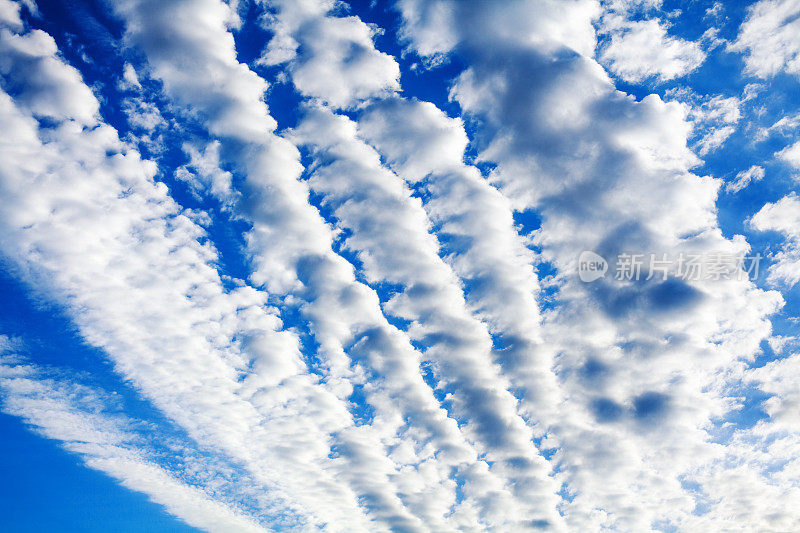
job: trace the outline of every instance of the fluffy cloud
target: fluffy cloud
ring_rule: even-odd
[[[398,0],[396,5],[407,22],[401,30],[402,35],[422,56],[433,56],[450,52],[462,46],[486,47],[491,46],[515,47],[520,45],[519,35],[525,33],[524,46],[552,51],[565,47],[585,55],[592,55],[596,44],[596,36],[590,24],[600,13],[600,6],[595,0],[572,0],[565,2],[546,0],[537,3],[535,7],[524,1],[509,3],[503,10],[486,3],[466,3],[455,0],[442,0],[431,2],[422,2],[418,0]],[[470,35],[470,39],[462,39],[466,35]]]
[[[537,24],[521,25],[513,36],[471,31],[469,21],[484,14],[482,5],[461,4],[447,33],[458,37],[453,49],[469,66],[454,83],[451,96],[475,122],[479,159],[495,166],[490,177],[518,210],[536,210],[544,220],[534,236],[544,258],[556,267],[554,306],[544,314],[542,351],[553,355],[564,396],[563,417],[549,432],[570,498],[561,505],[569,527],[581,529],[609,528],[647,530],[662,522],[675,524],[692,514],[696,502],[680,480],[719,452],[703,429],[732,408],[732,401],[721,393],[725,374],[736,370],[735,358],[753,356],[770,330],[767,317],[782,301],[776,294],[759,291],[748,280],[639,282],[627,286],[611,279],[584,285],[573,272],[581,250],[594,250],[611,259],[628,250],[674,254],[702,250],[729,254],[744,253],[747,247],[742,238],[724,239],[716,225],[715,206],[718,182],[689,172],[698,161],[686,145],[691,129],[682,106],[651,95],[638,102],[615,90],[606,73],[587,55],[568,54],[552,26],[562,25],[583,36],[591,21],[576,29],[572,20],[551,20],[546,32],[540,32]],[[417,35],[418,2],[404,2],[408,35]]]
[[[15,30],[21,30],[23,25],[20,16],[21,4],[12,0],[0,0],[0,24],[7,26]]]
[[[387,282],[401,287],[384,305],[385,312],[411,322],[408,331],[412,339],[424,345],[424,359],[434,363],[440,388],[450,394],[451,414],[462,421],[461,427],[490,465],[490,473],[509,478],[509,491],[516,499],[497,499],[493,504],[503,507],[503,516],[495,516],[492,522],[510,527],[519,521],[542,520],[556,527],[560,519],[554,512],[558,486],[548,479],[550,467],[530,444],[533,434],[516,411],[516,400],[509,392],[509,383],[492,363],[491,341],[488,329],[471,314],[453,271],[439,256],[438,242],[430,233],[426,212],[397,176],[381,166],[378,154],[356,137],[356,125],[348,119],[318,108],[311,108],[291,137],[308,146],[317,160],[333,162],[316,164],[309,180],[312,190],[323,198],[323,203],[331,208],[341,227],[352,233],[342,244],[357,253],[369,282]],[[464,491],[473,491],[477,488],[467,485]]]
[[[720,95],[705,97],[686,90],[671,90],[666,93],[669,98],[673,98],[687,106],[687,119],[692,123],[693,129],[690,140],[692,147],[701,157],[720,148],[735,131],[742,117],[741,107],[743,102],[748,99],[747,89],[743,98],[733,97],[725,97]]]
[[[183,149],[190,159],[188,163],[178,168],[176,172],[176,177],[190,184],[194,191],[199,194],[206,191],[226,203],[232,201],[232,176],[230,172],[223,170],[220,166],[220,150],[221,146],[218,141],[212,141],[201,151],[188,143],[184,144]]]
[[[603,30],[608,33],[608,42],[601,46],[599,60],[613,73],[626,81],[638,83],[651,79],[655,79],[663,81],[686,75],[700,66],[705,59],[705,54],[697,43],[670,36],[667,27],[657,19],[643,20],[626,20],[622,15],[610,14],[603,17]]]
[[[17,102],[31,110],[36,116],[58,119],[69,117],[86,125],[94,124],[99,105],[89,88],[82,82],[79,72],[72,67],[61,63],[55,56],[57,49],[55,41],[46,33],[36,30],[23,34],[15,34],[3,27],[0,31],[0,73],[7,81],[6,90],[13,94]]]
[[[319,349],[315,352],[331,392],[343,401],[352,394],[354,384],[361,386],[368,404],[375,410],[374,424],[336,430],[329,443],[340,454],[335,463],[343,481],[370,503],[370,513],[379,521],[406,528],[419,528],[420,518],[455,504],[453,468],[464,464],[460,482],[497,484],[486,477],[486,462],[475,462],[476,454],[420,375],[420,357],[407,336],[386,321],[376,291],[356,280],[353,266],[333,251],[334,233],[308,199],[308,184],[299,180],[302,169],[296,147],[272,133],[255,138],[244,131],[228,130],[228,115],[219,109],[259,109],[263,116],[249,117],[254,122],[274,124],[265,107],[259,108],[260,96],[231,86],[208,89],[209,80],[193,76],[190,69],[199,62],[201,70],[214,72],[210,79],[251,78],[235,60],[235,52],[222,17],[208,26],[204,46],[214,53],[191,46],[195,33],[168,31],[166,22],[144,24],[148,19],[205,17],[204,5],[209,3],[210,12],[220,9],[216,2],[205,1],[184,5],[177,14],[172,7],[163,9],[134,2],[124,4],[119,11],[126,23],[129,42],[136,43],[145,54],[154,75],[162,79],[169,96],[203,116],[211,133],[219,135],[226,161],[245,177],[241,192],[245,199],[234,207],[236,213],[254,225],[246,238],[254,269],[251,280],[296,306],[312,330]],[[328,460],[328,438],[307,436],[317,439],[317,460]],[[462,502],[468,516],[472,516],[470,508],[481,504],[475,497]],[[356,512],[353,519],[330,515],[336,523],[350,523],[360,515]],[[206,100],[210,89],[224,105]],[[227,57],[226,62],[214,61],[215,55]],[[345,513],[344,509],[327,508],[328,512]],[[404,441],[403,453],[392,453]],[[308,488],[313,491],[322,488],[318,482]],[[332,494],[324,499],[329,503],[339,496]],[[294,486],[301,493],[309,490]],[[195,79],[194,87],[186,82]]]
[[[266,18],[267,26],[274,34],[259,62],[268,66],[288,62],[292,81],[299,91],[333,106],[342,108],[351,107],[361,100],[394,92],[399,88],[399,67],[394,58],[375,49],[372,41],[374,29],[355,17],[330,17],[325,15],[338,5],[330,0],[305,0],[301,2],[289,0],[262,0],[262,4],[268,5],[276,12]],[[302,49],[302,53],[297,52],[298,47]]]
[[[216,252],[211,246],[199,243],[205,232],[184,215],[161,184],[153,181],[156,166],[119,141],[114,130],[103,123],[87,129],[62,110],[63,121],[54,127],[42,128],[4,92],[0,96],[0,122],[18,133],[0,144],[4,165],[0,177],[3,198],[1,251],[38,291],[64,304],[84,338],[107,353],[117,369],[170,418],[180,424],[193,439],[243,465],[259,483],[271,487],[268,497],[272,515],[289,517],[297,523],[335,520],[361,529],[366,521],[351,490],[338,485],[324,469],[340,463],[330,457],[329,434],[353,424],[346,402],[320,384],[317,377],[307,373],[295,333],[284,330],[274,311],[266,306],[266,294],[245,285],[226,291],[215,266]],[[23,98],[26,108],[39,109],[38,93]],[[263,444],[255,451],[251,443]]]
[[[380,151],[391,167],[411,185],[421,187],[428,199],[423,206],[446,244],[448,261],[468,289],[466,296],[475,313],[485,321],[493,335],[501,339],[502,350],[499,361],[514,389],[520,392],[521,408],[539,436],[552,421],[560,398],[551,367],[553,362],[536,348],[540,341],[539,285],[533,265],[535,259],[524,238],[517,233],[510,200],[485,181],[477,169],[463,163],[467,140],[462,120],[449,118],[431,103],[393,99],[370,105],[359,119],[359,132]]]
[[[748,17],[742,25],[737,40],[730,45],[731,50],[743,53],[746,65],[749,72],[763,78],[769,77],[783,71],[800,77],[800,4],[795,0],[761,0],[749,8]]]
[[[764,140],[770,137],[772,134],[777,133],[785,136],[796,130],[800,125],[800,115],[791,115],[782,117],[770,126],[766,128],[762,128],[758,133],[758,140]]]
[[[187,62],[182,69],[173,69],[170,84],[172,90],[184,98],[196,100],[198,110],[213,109],[214,117],[200,111],[199,119],[209,121],[214,134],[244,137],[253,140],[262,140],[275,128],[275,122],[269,115],[263,99],[268,84],[237,61],[233,43],[233,36],[225,30],[227,21],[231,19],[231,10],[225,3],[209,1],[191,7],[201,10],[190,20],[191,24],[183,23],[187,6],[183,3],[163,5],[152,0],[138,0],[118,3],[113,7],[128,21],[127,38],[130,44],[146,48],[158,53],[161,59],[181,57]],[[180,45],[187,49],[176,48],[171,39],[156,43],[151,40],[162,34],[171,34],[175,32],[180,36]],[[243,96],[238,99],[230,99],[232,93]],[[226,77],[219,77],[219,72],[225,72]],[[209,35],[215,35],[218,39],[210,39]]]
[[[767,204],[749,220],[753,228],[760,231],[774,231],[780,233],[787,240],[782,250],[775,254],[773,258],[774,264],[770,266],[768,281],[775,283],[785,283],[791,286],[800,281],[800,199],[793,193],[776,202]]]
[[[778,158],[784,161],[794,168],[796,169],[800,169],[800,140],[792,145],[788,146],[775,154]]]

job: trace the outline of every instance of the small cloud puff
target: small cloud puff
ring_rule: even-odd
[[[795,0],[762,0],[749,8],[747,18],[741,27],[738,37],[729,47],[731,51],[743,53],[747,71],[761,78],[767,78],[783,72],[800,77],[800,3]]]
[[[602,28],[608,33],[609,41],[601,46],[598,57],[601,63],[608,67],[613,73],[628,82],[639,83],[649,80],[665,81],[686,75],[699,67],[704,61],[706,56],[699,44],[669,35],[667,26],[655,19],[637,21],[629,20],[618,14],[609,14],[603,18]]]

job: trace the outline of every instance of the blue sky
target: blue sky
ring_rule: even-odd
[[[799,354],[800,278],[800,4],[795,0],[740,2],[645,0],[372,1],[298,0],[62,1],[0,0],[0,122],[7,133],[0,145],[0,514],[8,531],[791,531],[800,527],[800,513],[789,503],[800,498]]]

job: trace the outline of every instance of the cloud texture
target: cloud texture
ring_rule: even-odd
[[[800,524],[792,499],[798,498],[797,360],[791,331],[773,332],[775,316],[793,321],[793,287],[800,279],[800,199],[788,189],[738,207],[736,227],[719,211],[769,182],[776,168],[800,168],[797,139],[772,143],[771,135],[792,136],[791,115],[759,127],[748,106],[758,92],[754,81],[735,94],[702,94],[676,84],[704,69],[713,54],[736,54],[751,79],[798,75],[797,1],[762,0],[747,9],[725,48],[706,33],[690,38],[659,2],[402,0],[368,8],[335,1],[117,0],[104,5],[115,59],[99,65],[55,31],[47,33],[33,4],[0,0],[0,126],[15,135],[0,139],[0,255],[3,269],[32,300],[59,309],[76,335],[110,365],[115,383],[149,408],[131,413],[97,377],[66,358],[56,365],[37,361],[36,329],[0,332],[0,408],[128,489],[143,493],[185,524],[206,531],[790,531]],[[768,156],[718,173],[706,164],[741,132],[759,131],[750,144],[768,143]],[[635,277],[615,276],[617,258],[635,255],[714,258],[727,268],[686,277],[683,263],[642,262]],[[577,275],[584,251],[608,261],[606,274],[588,284]],[[760,280],[737,261],[770,235]],[[723,9],[708,5],[709,21]]]

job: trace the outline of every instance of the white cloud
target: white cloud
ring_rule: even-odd
[[[9,27],[14,30],[18,31],[22,29],[23,25],[20,15],[21,4],[12,0],[0,0],[0,25]]]
[[[424,191],[430,199],[423,204],[439,234],[453,238],[455,242],[448,250],[448,262],[468,287],[467,300],[477,315],[486,322],[492,334],[502,337],[504,346],[501,366],[515,389],[522,391],[521,408],[539,436],[554,422],[553,417],[560,399],[551,361],[537,350],[540,339],[540,314],[536,299],[539,292],[538,281],[533,267],[534,255],[526,246],[526,241],[515,230],[511,202],[485,180],[476,168],[463,164],[463,158],[468,140],[461,120],[449,118],[431,103],[391,99],[370,105],[359,119],[359,133],[379,150],[392,168],[410,184],[419,185],[424,179]]]
[[[742,23],[738,37],[729,48],[733,51],[743,53],[747,71],[764,79],[782,72],[800,76],[800,3],[796,0],[762,0],[749,7],[747,19]]]
[[[163,81],[167,94],[179,104],[196,110],[228,154],[227,164],[234,165],[244,178],[241,191],[245,200],[234,206],[235,213],[254,224],[245,238],[254,269],[251,280],[298,308],[320,347],[315,351],[330,390],[343,400],[352,392],[351,383],[362,384],[367,403],[375,409],[374,424],[338,429],[330,444],[342,454],[335,462],[338,480],[370,502],[370,516],[396,527],[419,528],[419,516],[428,516],[433,503],[441,509],[455,504],[456,481],[451,478],[455,470],[459,480],[475,479],[469,483],[498,485],[486,475],[486,462],[479,461],[453,418],[449,418],[420,373],[420,356],[407,337],[385,319],[376,292],[356,280],[353,266],[332,251],[334,233],[308,201],[308,184],[300,181],[299,153],[291,143],[271,133],[258,137],[227,129],[228,119],[219,109],[254,110],[261,96],[229,85],[221,89],[208,87],[209,80],[193,74],[195,65],[212,79],[231,79],[243,74],[245,66],[236,63],[235,50],[221,18],[212,23],[206,13],[220,11],[216,1],[205,0],[177,7],[126,3],[120,11],[127,28],[127,39],[142,49],[154,75]],[[206,30],[202,46],[194,46],[194,30],[178,31],[165,22],[179,16],[185,21],[202,16]],[[357,523],[360,514],[337,506],[324,508],[334,523]],[[503,493],[500,485],[497,493],[468,496],[461,505],[468,510]],[[312,434],[307,438],[317,440],[313,456],[324,462],[328,459],[328,439]],[[315,509],[344,496],[331,493],[302,503]],[[323,490],[324,486],[319,482],[292,485],[299,492]],[[275,125],[263,106],[250,121]],[[399,443],[408,442],[401,455],[392,453]],[[302,446],[291,447],[299,454]],[[157,24],[144,24],[156,18]]]
[[[126,116],[131,127],[151,132],[156,129],[167,124],[156,105],[136,98],[128,98],[123,101],[122,109]]]
[[[448,118],[431,103],[410,101],[394,98],[378,102],[367,108],[359,120],[359,131],[370,143],[375,145],[389,161],[391,166],[410,183],[419,183],[432,173],[443,174],[463,166],[464,153],[469,141],[461,120]]]
[[[0,174],[0,189],[7,200],[0,207],[0,250],[37,292],[64,305],[80,333],[90,344],[104,349],[119,371],[172,420],[181,425],[193,439],[241,464],[258,482],[271,488],[264,495],[276,514],[311,523],[335,521],[362,530],[367,522],[351,489],[336,480],[330,469],[346,472],[351,463],[331,457],[331,434],[355,427],[347,405],[347,385],[340,380],[326,386],[306,370],[295,333],[283,330],[275,311],[266,306],[266,294],[245,285],[226,291],[215,268],[216,250],[198,242],[205,232],[183,215],[163,185],[153,181],[156,166],[119,141],[115,131],[103,123],[86,130],[62,109],[63,122],[44,130],[3,92],[0,96],[0,123],[17,134],[0,142],[4,164]],[[22,98],[26,108],[38,109],[43,95],[35,92]],[[86,106],[73,106],[78,117]],[[231,117],[225,109],[221,111],[223,121]],[[346,432],[339,442],[347,442]]]
[[[775,263],[770,266],[768,280],[774,284],[780,284],[784,283],[791,286],[800,281],[800,199],[792,192],[775,203],[767,203],[750,220],[750,226],[759,231],[774,231],[780,233],[786,240],[784,247],[771,258]]]
[[[716,95],[712,97],[698,95],[691,90],[683,89],[667,90],[667,97],[680,102],[687,107],[687,119],[692,123],[693,129],[691,140],[692,147],[701,157],[721,147],[725,142],[736,130],[736,126],[740,122],[742,115],[741,109],[742,103],[748,99],[748,93],[746,89],[743,98]]]
[[[43,376],[40,369],[22,363],[12,355],[0,352],[0,402],[3,412],[20,418],[31,428],[45,437],[56,440],[67,450],[80,456],[87,465],[114,478],[127,488],[144,493],[153,501],[164,506],[167,511],[191,526],[210,532],[238,531],[255,533],[268,531],[253,519],[235,510],[230,504],[216,499],[202,488],[187,484],[153,462],[138,446],[146,435],[137,434],[134,421],[110,413],[104,397],[100,392],[74,382],[54,380]]]
[[[764,178],[765,174],[764,168],[753,164],[749,169],[739,172],[736,176],[735,181],[728,182],[726,185],[725,190],[730,193],[736,193],[747,187],[751,182],[759,181]]]
[[[776,132],[781,135],[785,136],[800,127],[800,114],[790,115],[782,117],[768,128],[761,128],[757,133],[757,140],[762,141],[767,139],[774,133]]]
[[[626,81],[640,83],[649,79],[669,80],[686,75],[700,66],[705,61],[705,54],[697,43],[668,35],[668,28],[657,19],[641,20],[628,20],[622,15],[611,13],[602,18],[602,28],[608,35],[609,41],[600,47],[599,61],[615,74]]]
[[[399,67],[394,58],[375,49],[372,42],[374,30],[356,17],[327,17],[327,13],[336,7],[336,2],[321,0],[311,0],[300,2],[292,0],[262,0],[262,3],[272,6],[276,13],[266,18],[267,26],[274,34],[259,62],[272,65],[288,62],[292,80],[298,91],[336,107],[343,108],[351,107],[361,100],[394,92],[399,88]],[[299,45],[303,51],[300,55],[296,50]]]
[[[292,138],[309,147],[313,156],[319,159],[309,179],[312,191],[322,196],[324,205],[330,206],[340,226],[352,233],[342,244],[359,255],[367,279],[373,283],[386,282],[399,285],[398,291],[383,305],[385,313],[410,321],[408,332],[412,339],[425,345],[423,358],[435,363],[440,386],[451,393],[451,414],[462,421],[461,428],[490,465],[489,473],[509,478],[508,490],[516,499],[497,500],[494,505],[502,505],[502,515],[493,520],[512,528],[516,521],[544,520],[555,525],[561,520],[554,511],[559,486],[548,479],[551,468],[531,445],[533,434],[516,411],[516,400],[509,391],[509,383],[494,364],[488,328],[472,315],[453,270],[439,257],[439,244],[429,232],[429,221],[420,201],[412,198],[403,181],[382,166],[377,153],[356,137],[356,123],[321,108],[309,108],[304,119],[292,134]]]
[[[718,95],[705,100],[694,106],[691,111],[691,118],[695,121],[706,123],[736,124],[741,118],[741,99],[734,97],[725,97]]]
[[[233,202],[232,179],[232,174],[220,168],[220,149],[221,145],[219,141],[213,141],[204,147],[202,151],[187,143],[183,144],[183,150],[189,157],[189,162],[176,170],[176,177],[190,184],[194,191],[198,194],[207,191],[225,204]]]
[[[713,129],[713,130],[701,138],[697,143],[697,151],[700,156],[704,156],[713,151],[721,147],[725,142],[735,131],[735,127],[729,125]]]
[[[12,80],[15,87],[25,88],[24,92],[16,96],[14,100],[30,109],[36,116],[57,119],[62,119],[68,116],[85,125],[94,125],[99,106],[90,89],[84,84],[78,71],[74,68],[59,61],[55,56],[57,49],[55,41],[46,33],[36,30],[23,34],[12,33],[7,30],[0,30],[0,75]]]
[[[706,9],[704,17],[712,18],[717,19],[721,17],[724,11],[724,7],[723,2],[715,1],[713,5]]]
[[[800,425],[797,408],[799,401],[795,379],[800,361],[795,353],[785,358],[770,362],[763,366],[745,372],[744,384],[758,386],[760,390],[771,396],[761,405],[769,416],[748,427],[736,430],[726,446],[724,455],[718,462],[697,472],[693,479],[702,485],[705,512],[692,517],[683,524],[685,528],[693,530],[741,529],[743,524],[758,524],[758,529],[766,531],[791,531],[800,520],[797,509],[785,503],[800,497],[797,477],[800,467],[797,457],[800,451],[797,436]]]
[[[796,169],[800,169],[800,141],[799,141],[789,146],[788,146],[775,154],[776,157],[784,161],[794,168]]]
[[[165,40],[157,50],[160,58],[184,58],[188,63],[183,66],[191,75],[175,68],[171,81],[171,90],[185,98],[191,98],[199,102],[198,109],[214,107],[213,134],[225,136],[244,137],[256,141],[264,139],[275,127],[275,121],[269,116],[263,96],[267,89],[267,83],[238,61],[233,46],[233,36],[225,30],[227,21],[232,17],[229,6],[221,2],[208,1],[199,3],[196,8],[202,11],[188,24],[174,25],[186,7],[182,4],[169,4],[156,9],[152,0],[118,2],[113,8],[129,22],[126,38],[131,45],[152,48],[155,43],[147,41],[160,33],[179,32],[183,49],[170,47],[171,40]],[[237,100],[230,99],[230,93],[242,94],[242,98]],[[223,70],[227,75],[221,78],[216,75]],[[201,114],[200,119],[210,119],[207,115]],[[212,34],[218,39],[210,39]]]
[[[130,63],[125,63],[123,67],[123,74],[118,83],[119,88],[123,90],[140,90],[142,87],[135,69]]]
[[[785,353],[784,352],[788,346],[793,348],[797,347],[800,340],[800,337],[794,336],[790,336],[774,335],[768,339],[769,347],[777,354]]]
[[[450,94],[476,126],[475,140],[480,159],[495,167],[490,176],[517,210],[533,210],[542,217],[542,227],[533,235],[545,259],[557,269],[552,305],[545,311],[540,351],[553,357],[564,396],[562,417],[547,436],[571,498],[560,507],[571,530],[609,529],[648,530],[663,522],[678,522],[693,515],[696,497],[681,485],[681,477],[715,458],[720,450],[710,442],[705,429],[731,409],[733,401],[723,393],[726,374],[737,370],[736,358],[753,356],[770,332],[768,317],[782,303],[778,294],[759,291],[748,281],[673,283],[668,288],[651,282],[626,286],[610,281],[584,285],[573,272],[581,250],[593,250],[609,257],[631,249],[648,253],[711,250],[734,254],[748,250],[743,238],[725,239],[717,226],[715,202],[720,181],[694,175],[689,171],[698,161],[686,144],[692,130],[682,104],[665,102],[653,94],[638,101],[616,90],[603,69],[592,60],[593,50],[580,57],[566,52],[553,27],[542,33],[532,24],[495,38],[491,31],[474,31],[469,21],[483,13],[483,4],[464,4],[445,33],[458,36],[454,50],[469,67],[458,78]],[[589,18],[580,27],[567,18],[550,20],[545,9],[543,19],[581,36],[592,28]],[[683,295],[668,303],[659,296],[661,290]],[[406,34],[415,35],[416,18],[408,17]]]
[[[301,376],[305,369],[292,334],[279,332],[280,320],[264,306],[266,296],[246,287],[226,293],[213,264],[216,252],[196,241],[204,233],[180,212],[166,194],[166,187],[152,183],[153,166],[118,141],[107,125],[85,132],[68,122],[50,134],[48,145],[41,145],[31,119],[19,114],[5,94],[2,99],[2,127],[13,128],[19,134],[1,147],[5,164],[0,182],[4,197],[15,200],[2,207],[3,235],[0,248],[37,290],[63,302],[86,341],[103,349],[126,377],[164,413],[184,427],[195,440],[243,462],[262,482],[292,484],[291,471],[300,478],[308,468],[308,442],[296,442],[296,468],[288,467],[295,460],[276,457],[267,444],[286,431],[283,416],[301,425],[304,416],[314,416],[307,404],[326,401],[326,393],[315,389],[315,378]],[[347,423],[346,407],[327,409],[327,418],[319,418],[297,437],[303,441],[331,429],[319,427],[327,422],[337,427]],[[290,389],[295,400],[273,404],[266,391],[292,377]],[[251,449],[253,441],[264,441],[265,450],[256,454]],[[325,478],[318,471],[310,476],[318,482]],[[339,509],[347,500],[336,497]],[[318,435],[312,442],[324,443],[324,439]],[[254,397],[251,389],[265,391]]]

